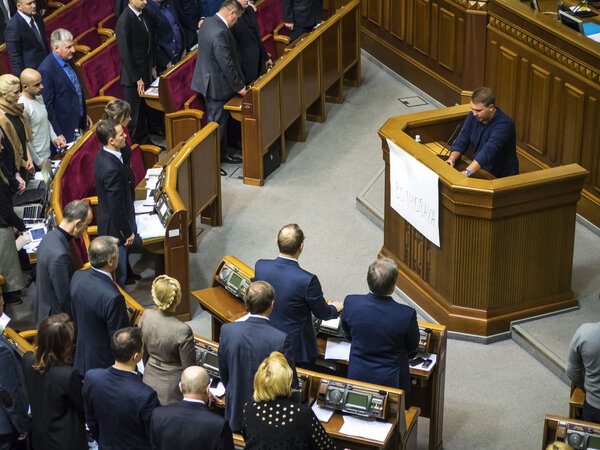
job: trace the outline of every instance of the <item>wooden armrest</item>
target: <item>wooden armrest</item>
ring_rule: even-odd
[[[245,448],[245,442],[242,435],[241,434],[233,433],[232,432],[233,436],[234,446],[237,448]]]
[[[110,87],[114,84],[119,82],[120,80],[120,75],[110,81],[98,91],[100,96],[105,96],[104,92]]]
[[[5,284],[5,280],[3,276],[1,274],[0,276],[0,286]]]
[[[92,49],[88,46],[82,45],[74,45],[75,53],[74,59],[77,61],[84,56],[90,53]]]
[[[274,34],[273,39],[276,43],[280,43],[285,45],[285,46],[289,45],[290,41],[290,38],[287,36],[279,35],[275,35]]]
[[[93,226],[88,226],[88,227],[87,231],[90,236],[98,236],[98,229],[97,225],[91,225]]]
[[[90,117],[94,123],[101,119],[104,113],[106,106],[110,101],[115,99],[115,97],[109,96],[97,96],[87,100],[86,101],[87,112]]]
[[[139,145],[142,152],[144,152],[158,156],[162,150],[159,146],[148,144]]]
[[[401,448],[405,450],[417,450],[418,419],[420,412],[420,408],[413,406],[405,411],[406,425],[406,430],[401,439],[402,443]]]
[[[100,42],[103,43],[107,41],[109,39],[115,34],[113,30],[108,29],[104,28],[98,28],[97,31],[99,38]]]
[[[570,398],[570,405],[577,408],[583,408],[583,404],[585,399],[585,394],[581,389],[577,388],[576,387]]]
[[[90,262],[86,262],[82,267],[82,269],[85,269],[83,270],[91,268],[91,264]]]
[[[242,108],[242,102],[243,98],[239,96],[235,96],[224,105],[224,109],[227,110],[232,111],[241,112]]]
[[[187,100],[184,104],[184,110],[188,110],[191,109],[190,106],[192,102],[198,98],[199,94],[195,94]],[[203,115],[203,111],[201,111],[202,113]],[[200,111],[199,109],[198,111]]]
[[[93,196],[91,197],[87,197],[82,199],[82,201],[84,201],[90,205],[91,206],[97,206],[98,204],[98,198],[97,196]]]
[[[37,335],[37,329],[31,329],[33,330],[29,330],[23,331],[18,333],[21,337],[29,342],[33,341],[33,340]]]
[[[65,6],[63,3],[54,1],[48,1],[47,4],[47,8],[48,10],[52,10],[54,11],[59,9]]]

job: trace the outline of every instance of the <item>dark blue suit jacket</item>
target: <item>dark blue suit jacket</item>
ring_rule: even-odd
[[[156,392],[142,382],[142,377],[136,374],[110,367],[106,369],[95,369],[88,372],[85,377],[83,391],[83,395],[85,407],[86,421],[94,438],[98,441],[100,450],[150,449],[150,423],[153,410],[160,406]]]
[[[231,428],[226,420],[222,417],[209,411],[204,404],[182,400],[178,403],[160,407],[155,409],[152,415],[150,440],[154,450],[183,450],[195,448],[201,448],[205,450],[233,450],[234,446]]]
[[[129,168],[115,156],[101,149],[97,154],[94,161],[94,178],[98,199],[98,235],[108,235],[118,238],[121,246],[130,235],[136,231],[134,203],[132,184]]]
[[[32,68],[37,69],[46,56],[49,52],[43,19],[37,13],[34,17],[35,22],[41,35],[43,41],[43,45],[35,35],[28,23],[23,18],[20,14],[16,13],[10,20],[6,27],[4,37],[12,66],[14,75],[18,77],[25,68]],[[46,84],[44,80],[44,89]],[[46,107],[48,106],[46,101]]]
[[[8,434],[15,431],[19,434],[29,431],[30,425],[27,413],[29,404],[21,363],[13,347],[0,335],[0,391],[3,397],[0,401],[0,434]]]
[[[477,161],[483,169],[491,173],[498,178],[519,174],[518,161],[516,150],[516,131],[512,120],[496,106],[496,112],[490,121],[486,124],[479,122],[471,113],[467,115],[461,132],[452,146],[450,151],[459,151],[462,155],[468,148],[470,144],[473,149],[473,159]]]
[[[47,110],[49,119],[56,134],[64,136],[67,142],[72,142],[74,135],[74,130],[78,128],[83,131],[86,127],[86,118],[87,114],[85,100],[85,94],[82,95],[83,116],[79,118],[77,112],[80,108],[79,98],[76,90],[69,78],[57,61],[52,51],[41,63],[38,70],[41,74],[44,87],[42,91],[43,100]]]
[[[311,311],[318,319],[327,320],[337,317],[337,310],[334,306],[326,304],[318,278],[300,267],[297,261],[279,257],[274,260],[260,260],[256,263],[254,280],[263,280],[271,284],[275,290],[275,300],[273,312],[270,317],[272,325],[288,335],[292,343],[296,363],[312,362],[318,357],[319,353],[315,334],[312,322]]]
[[[254,375],[262,361],[274,351],[281,352],[286,358],[290,366],[294,371],[293,384],[297,385],[297,378],[292,350],[288,337],[282,332],[273,327],[266,318],[250,317],[245,321],[230,323],[222,325],[218,353],[218,362],[221,379],[226,388],[226,399],[225,416],[234,431],[240,431],[243,417],[242,409],[245,403],[252,400]]]
[[[114,361],[110,347],[110,340],[114,332],[129,325],[127,312],[124,298],[113,281],[106,276],[91,268],[86,270],[80,270],[74,273],[71,282],[70,292],[73,308],[73,317],[77,330],[77,334],[74,366],[83,377],[89,369],[110,367]]]
[[[417,349],[419,338],[419,332],[415,309],[408,306],[397,303],[389,296],[380,296],[370,293],[366,295],[350,295],[345,298],[341,319],[343,328],[347,336],[352,341],[349,365],[348,378],[395,388],[410,390],[410,380],[408,362],[408,354]]]

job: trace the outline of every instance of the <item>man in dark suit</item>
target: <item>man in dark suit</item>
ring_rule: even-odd
[[[182,27],[175,7],[170,0],[149,0],[144,10],[149,15],[153,22],[153,31],[154,49],[156,56],[157,71],[159,74],[179,61],[184,53],[184,36]]]
[[[116,280],[120,287],[125,287],[127,276],[127,248],[134,242],[136,227],[132,181],[127,167],[123,162],[122,155],[120,151],[126,144],[126,136],[121,125],[113,119],[103,119],[98,122],[96,129],[96,134],[103,147],[96,155],[94,163],[94,178],[98,199],[98,234],[112,236],[118,239],[119,245],[119,263],[116,273]]]
[[[319,355],[316,338],[313,326],[311,312],[319,319],[326,320],[335,318],[342,309],[344,303],[338,302],[333,302],[329,305],[325,300],[318,278],[300,267],[297,261],[303,249],[304,234],[297,224],[290,224],[283,227],[279,232],[277,239],[280,254],[276,260],[260,260],[255,263],[255,280],[265,280],[275,288],[276,298],[271,319],[272,325],[288,335],[293,345],[295,362],[300,366],[314,369],[313,363]]]
[[[0,337],[0,450],[11,450],[19,447],[16,447],[17,440],[24,440],[27,436],[30,426],[28,415],[28,398],[21,365],[13,348],[1,335]],[[3,310],[2,305],[2,301],[0,298],[0,315]]]
[[[229,118],[229,113],[223,107],[236,93],[244,97],[246,90],[238,48],[230,29],[235,24],[242,13],[242,8],[237,0],[225,0],[217,14],[205,19],[198,33],[198,49],[196,66],[194,71],[191,85],[192,89],[202,94],[205,100],[208,121],[217,122],[219,126],[221,161],[229,163],[241,163],[241,159],[228,155],[227,140],[227,125]],[[227,174],[221,170],[222,176]]]
[[[248,0],[238,0],[243,8],[243,14],[237,22],[231,29],[240,51],[242,72],[244,76],[244,80],[247,85],[255,81],[272,63],[263,44],[261,37],[256,13],[253,7],[248,7]]]
[[[75,269],[70,240],[79,238],[87,229],[93,217],[92,211],[88,204],[80,200],[74,200],[65,206],[63,213],[63,218],[59,226],[49,232],[42,240],[36,251],[37,259],[36,286],[37,296],[34,311],[35,322],[39,324],[46,317],[64,312],[72,317],[72,308],[70,294],[70,282]]]
[[[366,295],[352,295],[345,297],[341,321],[344,331],[352,343],[349,363],[348,378],[380,385],[403,389],[407,392],[411,389],[408,362],[408,354],[416,350],[419,342],[419,331],[415,309],[398,303],[391,297],[398,275],[398,267],[392,259],[384,258],[371,263],[368,270],[367,281],[371,292]]]
[[[16,6],[18,11],[7,24],[4,36],[14,75],[18,77],[25,68],[32,68],[37,69],[40,64],[49,52],[48,45],[46,39],[45,28],[43,20],[40,15],[36,14],[37,10],[35,0],[17,0]]]
[[[317,24],[321,22],[321,17],[322,1],[316,0],[281,0],[282,5],[283,17],[285,26],[290,30],[291,43],[304,33],[309,33]]]
[[[234,450],[231,428],[225,419],[207,409],[210,385],[210,377],[204,368],[197,366],[190,366],[183,371],[179,386],[183,396],[183,400],[175,404],[156,408],[152,414],[150,440],[153,450],[181,450],[200,446],[206,450]]]
[[[115,361],[113,367],[91,370],[85,375],[83,392],[86,420],[93,438],[98,441],[100,449],[149,449],[150,423],[152,412],[160,405],[155,391],[144,383],[136,370],[137,363],[142,359],[143,345],[141,330],[135,326],[117,330],[112,337],[110,345]]]
[[[286,334],[271,326],[269,319],[272,310],[275,293],[272,286],[262,280],[250,284],[244,299],[249,316],[243,321],[225,324],[221,329],[220,343],[218,351],[218,365],[221,379],[226,388],[226,399],[225,416],[234,432],[239,431],[241,427],[243,414],[242,409],[245,403],[252,399],[254,375],[262,361],[274,351],[278,351],[285,356],[290,366],[294,370],[293,385],[297,386],[297,378],[291,344]]]
[[[110,348],[110,338],[116,330],[128,326],[128,318],[125,299],[113,281],[111,273],[116,269],[119,256],[116,239],[110,236],[99,236],[91,242],[88,252],[89,261],[92,267],[86,270],[79,270],[72,276],[70,291],[73,310],[73,317],[77,332],[74,366],[83,377],[89,369],[109,367],[113,360]]]
[[[140,97],[157,76],[156,69],[156,58],[154,48],[152,21],[144,11],[146,0],[129,0],[129,4],[120,15],[115,28],[116,37],[121,65],[120,81],[123,87],[124,99],[131,105],[131,118],[130,131],[133,141],[137,143],[149,143],[147,120],[148,116],[147,105]]]
[[[51,42],[52,52],[43,60],[38,69],[41,74],[44,87],[42,95],[48,113],[48,117],[58,138],[63,138],[68,142],[73,142],[76,130],[82,131],[92,126],[92,120],[87,114],[85,96],[74,69],[73,58],[75,53],[73,37],[69,31],[64,29],[57,29],[51,33]]]
[[[174,5],[178,15],[178,18],[183,28],[185,39],[185,49],[188,50],[197,43],[198,22],[203,14],[204,16],[201,5],[200,0],[179,0],[174,2]]]
[[[15,5],[14,0],[0,0],[0,44],[4,43],[4,37],[6,26],[12,17],[16,14],[17,10]]]

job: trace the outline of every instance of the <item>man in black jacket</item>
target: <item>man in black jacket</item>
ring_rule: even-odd
[[[243,13],[237,23],[230,29],[238,45],[241,58],[241,65],[246,84],[250,84],[256,80],[272,62],[267,53],[262,41],[256,13],[252,6],[248,7],[248,0],[238,0],[243,9]]]
[[[8,23],[4,35],[14,75],[18,77],[25,68],[32,68],[36,69],[49,52],[48,42],[47,44],[44,22],[40,15],[38,14],[35,0],[17,0],[17,7],[18,13],[14,15]]]
[[[116,273],[116,281],[121,287],[125,286],[127,275],[127,248],[133,243],[136,231],[135,213],[131,185],[132,181],[127,168],[123,163],[122,155],[120,149],[124,147],[126,142],[125,134],[121,125],[113,119],[102,119],[97,123],[96,134],[103,147],[96,155],[94,163],[94,178],[98,199],[98,235],[105,235],[112,236],[118,239],[119,247],[119,263]]]
[[[207,406],[209,395],[210,377],[204,368],[197,366],[190,366],[183,371],[179,386],[184,398],[178,403],[160,407],[155,409],[152,416],[150,439],[152,448],[158,450],[167,450],[183,448],[193,448],[201,443],[202,450],[233,450],[234,446],[231,429],[227,421],[222,417],[208,410]]]
[[[133,141],[139,143],[148,143],[147,106],[140,96],[157,76],[152,22],[144,11],[147,0],[129,0],[129,4],[120,15],[115,28],[116,37],[121,65],[120,81],[122,85],[124,98],[131,106],[131,121],[130,130]]]

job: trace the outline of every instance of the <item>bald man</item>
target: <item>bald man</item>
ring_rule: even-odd
[[[152,448],[162,450],[174,450],[194,448],[200,448],[208,450],[233,450],[234,446],[231,429],[227,421],[222,417],[207,410],[210,384],[210,377],[204,368],[197,366],[190,366],[183,371],[179,387],[183,395],[183,400],[178,403],[157,408],[153,412],[150,432]]]
[[[52,157],[52,148],[57,148],[63,151],[66,147],[66,141],[63,136],[57,137],[48,118],[48,114],[41,94],[43,87],[41,74],[35,69],[27,68],[21,72],[20,79],[22,86],[22,93],[18,102],[24,105],[24,115],[29,121],[31,125],[33,133],[33,138],[28,145],[34,164],[39,167],[43,159]]]

